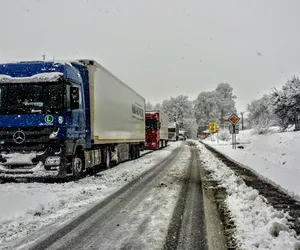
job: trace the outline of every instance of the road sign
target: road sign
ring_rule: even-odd
[[[211,133],[215,133],[217,130],[217,126],[216,122],[209,122],[208,127],[209,132]]]
[[[229,120],[232,124],[237,124],[240,119],[237,115],[233,114],[229,117],[228,121]]]
[[[239,134],[239,125],[233,125],[229,126],[230,135],[231,134]]]
[[[240,133],[239,132],[239,125],[233,124],[230,126],[229,125],[230,134],[232,134],[232,148],[235,149],[236,149],[236,134]]]
[[[234,132],[235,134],[239,134],[239,125],[234,125]]]
[[[234,134],[234,127],[235,126],[231,125],[230,124],[229,129],[230,134]]]

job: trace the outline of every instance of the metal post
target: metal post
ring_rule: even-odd
[[[234,142],[235,140],[234,145],[234,149],[236,149],[236,134],[234,134]]]
[[[235,131],[235,126],[233,123],[232,128],[233,126],[232,133],[233,131],[232,138],[232,148],[235,149],[236,144],[235,139],[236,141],[236,137],[234,136],[236,136]]]
[[[244,112],[241,112],[242,120],[242,130],[244,130],[243,116]]]
[[[237,139],[237,134],[235,134],[235,150],[237,147],[237,140],[236,137]]]

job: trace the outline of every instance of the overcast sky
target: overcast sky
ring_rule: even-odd
[[[49,60],[54,56],[58,59],[91,58],[96,60],[153,103],[181,94],[188,95],[192,101],[202,91],[213,90],[220,82],[225,81],[231,84],[237,97],[237,111],[243,111],[248,103],[275,87],[281,86],[289,77],[300,72],[300,37],[299,33],[300,15],[300,0],[226,0],[213,1],[191,0],[0,0],[1,37],[0,42],[0,61],[8,61],[41,59],[44,52]]]

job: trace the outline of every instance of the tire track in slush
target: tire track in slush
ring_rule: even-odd
[[[192,249],[208,249],[206,237],[206,233],[205,218],[203,196],[201,178],[199,168],[200,168],[200,164],[198,160],[198,152],[192,143],[191,145],[191,158],[188,172],[183,185],[170,223],[165,245],[164,250],[185,249],[183,250]]]

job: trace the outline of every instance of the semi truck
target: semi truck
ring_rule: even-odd
[[[76,60],[67,62],[35,61],[0,64],[0,177],[17,176],[46,176],[58,178],[69,176],[79,177],[84,172],[96,166],[104,166],[108,168],[123,161],[140,158],[140,151],[144,149],[145,139],[145,99],[94,60]]]
[[[187,138],[187,131],[185,130],[179,130],[179,140],[184,140],[184,142]]]
[[[168,129],[169,119],[167,115],[163,112],[160,110],[153,110],[149,111],[146,111],[146,138],[145,149],[150,150],[155,150],[160,149],[167,146],[168,140]]]
[[[179,127],[178,123],[174,122],[172,123],[170,123],[168,127],[168,140],[171,141],[178,141],[179,135]]]

